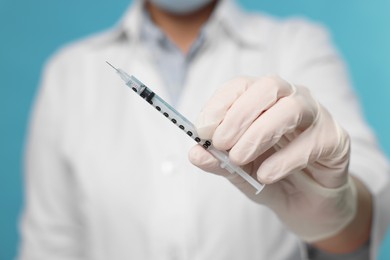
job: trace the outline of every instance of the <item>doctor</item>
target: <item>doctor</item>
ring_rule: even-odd
[[[58,52],[47,66],[31,123],[26,162],[26,206],[22,223],[22,242],[19,259],[94,259],[374,259],[390,218],[386,201],[390,200],[389,165],[377,147],[373,136],[361,116],[342,62],[333,48],[324,29],[300,19],[280,21],[268,16],[243,13],[231,0],[149,0],[135,2],[120,24],[114,29],[71,45]],[[208,152],[198,146],[192,147],[189,154],[190,164],[185,153],[194,144],[126,88],[120,88],[121,83],[103,63],[107,59],[135,75],[197,123],[199,134],[205,138],[211,138],[216,148],[229,151],[230,158],[267,186],[256,196],[252,187],[238,176],[225,172]]]

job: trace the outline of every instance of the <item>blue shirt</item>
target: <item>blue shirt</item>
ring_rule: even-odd
[[[143,22],[141,30],[141,39],[149,48],[153,55],[158,71],[162,74],[160,75],[165,82],[172,101],[172,105],[175,105],[180,97],[182,87],[185,82],[188,69],[191,62],[204,42],[204,34],[202,30],[198,37],[192,45],[186,55],[153,23],[149,14],[144,10]]]

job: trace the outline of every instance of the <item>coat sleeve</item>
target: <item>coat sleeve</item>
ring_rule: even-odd
[[[384,237],[387,227],[390,222],[390,208],[387,203],[390,199],[390,170],[388,162],[378,145],[374,135],[363,118],[357,99],[351,87],[346,68],[339,55],[331,43],[327,31],[320,26],[311,24],[301,20],[296,20],[288,23],[279,41],[285,51],[280,54],[280,68],[283,77],[295,84],[300,84],[310,88],[314,97],[329,110],[334,117],[348,132],[351,137],[351,151],[350,172],[363,181],[373,195],[374,215],[370,245],[370,259],[376,259],[379,247]]]
[[[77,195],[71,170],[66,160],[61,144],[63,138],[64,116],[62,112],[65,108],[63,93],[64,81],[64,71],[59,62],[54,59],[49,65],[44,74],[43,83],[39,91],[35,104],[29,130],[25,159],[25,207],[21,224],[21,244],[19,252],[19,260],[26,260],[50,259],[55,260],[77,260],[82,259],[82,251],[83,243],[81,219],[76,205]]]

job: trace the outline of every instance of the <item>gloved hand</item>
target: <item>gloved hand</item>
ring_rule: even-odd
[[[357,212],[357,194],[354,182],[348,173],[348,168],[350,153],[350,142],[348,134],[335,122],[329,112],[316,101],[305,87],[295,87],[278,77],[253,78],[241,77],[229,82],[217,91],[200,113],[196,126],[200,137],[206,139],[211,139],[216,149],[229,151],[230,160],[243,168],[261,183],[268,184],[260,194],[256,195],[253,187],[236,174],[232,175],[220,167],[220,163],[212,155],[199,145],[190,150],[189,159],[193,164],[206,171],[216,173],[226,177],[253,201],[270,207],[290,229],[307,242],[315,242],[335,235],[351,222]]]

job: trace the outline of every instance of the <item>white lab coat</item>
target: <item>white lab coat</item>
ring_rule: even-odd
[[[303,243],[295,235],[288,231],[270,210],[250,201],[222,177],[202,172],[187,162],[187,152],[194,143],[144,101],[127,88],[105,62],[107,60],[135,75],[162,97],[169,101],[168,93],[154,63],[153,56],[141,42],[139,36],[141,7],[139,3],[133,6],[120,24],[114,29],[64,48],[52,58],[46,69],[31,123],[26,162],[26,205],[22,225],[22,240],[20,259],[26,260],[45,259],[55,260],[70,259],[112,260],[117,259],[222,259],[306,259]],[[363,180],[375,196],[375,216],[371,245],[373,259],[390,218],[385,199],[389,199],[389,169],[386,161],[378,150],[373,137],[362,118],[342,63],[329,42],[326,32],[319,26],[297,19],[278,21],[264,15],[249,15],[242,12],[231,1],[222,1],[206,31],[206,43],[191,64],[177,109],[193,121],[203,105],[221,83],[237,75],[259,76],[277,74],[294,83],[306,85],[348,131],[352,138],[351,172]]]

